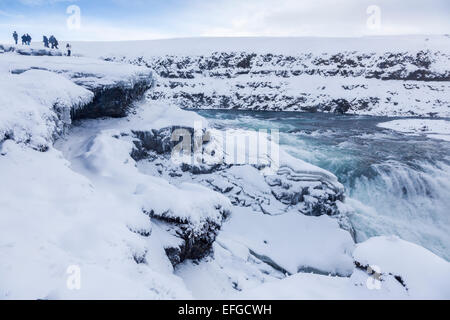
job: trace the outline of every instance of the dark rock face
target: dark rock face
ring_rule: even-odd
[[[149,152],[155,152],[160,155],[163,154],[170,153],[177,144],[183,141],[183,137],[181,137],[176,142],[172,137],[174,130],[182,129],[186,130],[192,137],[194,133],[193,128],[176,126],[172,126],[158,130],[152,129],[149,131],[134,131],[132,132],[137,139],[134,142],[136,148],[132,156],[134,160],[138,161],[143,159],[147,157]],[[191,152],[193,148],[193,140],[190,143]]]
[[[193,145],[196,143],[192,137],[194,137],[194,129],[190,127],[172,126],[171,127],[163,128],[159,130],[152,129],[148,131],[132,131],[132,133],[136,139],[133,141],[135,146],[131,154],[132,158],[136,161],[162,156],[168,161],[170,161],[169,157],[175,146],[181,143],[186,143],[185,150],[189,150],[193,154],[195,146]],[[189,172],[196,175],[211,173],[227,167],[227,165],[223,164],[189,163],[184,162],[177,168],[182,172]],[[173,137],[173,133],[180,129],[183,130],[191,137],[189,141],[184,141],[185,137]],[[208,141],[208,133],[203,129],[203,139],[202,144]],[[174,171],[173,175],[179,175],[182,173],[175,173]]]
[[[150,213],[153,222],[164,224],[165,230],[180,240],[178,246],[166,246],[165,249],[166,254],[174,267],[179,264],[188,259],[196,260],[201,259],[209,255],[212,249],[212,245],[216,238],[221,226],[215,223],[211,222],[206,223],[203,227],[202,230],[194,232],[189,223],[184,222],[177,220],[152,216]]]
[[[123,83],[118,83],[112,86],[88,88],[95,93],[93,102],[79,109],[72,111],[72,119],[76,120],[88,118],[111,117],[123,117],[127,116],[133,103],[142,99],[146,91],[152,87],[152,78],[142,78],[132,86],[126,85]]]
[[[324,54],[300,53],[295,56],[276,54],[260,54],[241,52],[217,52],[207,56],[186,56],[140,57],[132,60],[111,57],[107,60],[125,61],[152,68],[160,78],[155,88],[147,95],[151,99],[173,103],[183,108],[196,109],[234,109],[268,111],[330,112],[339,114],[352,113],[369,113],[378,108],[382,114],[389,113],[389,108],[394,110],[390,115],[400,115],[395,111],[402,104],[411,106],[409,110],[403,110],[404,115],[415,115],[414,110],[445,108],[450,102],[440,93],[434,99],[426,101],[417,101],[417,97],[433,92],[442,92],[443,86],[447,89],[450,78],[450,70],[440,68],[443,62],[450,59],[449,53],[425,51],[388,53],[383,54],[356,52],[344,52],[336,54]],[[384,84],[380,86],[374,83],[372,79],[396,81],[420,81],[417,87],[407,92],[401,86],[397,88]],[[309,79],[316,79],[313,86],[309,85]]]
[[[165,251],[169,259],[174,267],[179,264],[188,259],[196,260],[201,259],[207,256],[211,253],[213,243],[221,227],[221,223],[216,222],[209,220],[203,223],[200,229],[188,221],[173,218],[162,215],[156,215],[153,210],[147,211],[143,211],[152,219],[152,222],[156,224],[170,235],[176,239],[176,241],[171,241],[171,244],[165,246]],[[218,208],[223,219],[222,221],[226,220],[230,213],[229,211]]]
[[[347,100],[343,99],[337,99],[332,101],[335,105],[334,109],[333,107],[335,113],[341,114],[345,114],[351,107],[350,103]]]

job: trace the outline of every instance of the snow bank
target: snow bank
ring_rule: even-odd
[[[227,247],[236,242],[247,247],[253,255],[280,270],[293,274],[300,272],[313,272],[323,274],[335,274],[347,276],[351,274],[353,269],[353,262],[351,255],[353,248],[353,241],[349,233],[341,229],[335,219],[326,216],[316,217],[309,217],[293,211],[277,216],[271,216],[253,212],[245,209],[235,209],[229,222],[224,225],[223,230],[217,240],[222,246]]]
[[[391,275],[399,277],[401,281],[407,290],[410,297],[416,299],[450,299],[450,263],[441,258],[424,248],[412,243],[403,240],[394,236],[389,237],[375,237],[357,245],[353,255],[354,259],[362,266],[371,266],[375,271],[378,267],[380,275]]]
[[[181,109],[175,105],[155,102],[149,103],[149,101],[145,101],[136,105],[136,113],[130,116],[129,118],[132,123],[132,129],[135,131],[148,131],[152,129],[158,130],[170,127],[181,127],[192,128],[197,124],[203,128],[207,128],[208,124],[206,120],[195,112],[187,111]],[[127,124],[129,129],[130,124]]]
[[[353,256],[358,265],[365,267],[371,266],[373,270],[380,273],[380,281],[362,270],[356,268],[349,278],[335,277],[303,273],[296,274],[281,280],[273,280],[261,285],[246,290],[233,296],[239,299],[448,299],[450,295],[450,264],[424,248],[395,237],[377,237],[372,238],[361,244],[357,244]]]
[[[163,179],[141,174],[137,168],[136,163],[130,155],[134,147],[131,139],[117,139],[124,133],[116,130],[105,130],[88,141],[78,159],[89,176],[94,180],[99,180],[102,184],[107,183],[104,187],[120,181],[120,189],[134,196],[135,200],[143,210],[152,216],[169,219],[189,224],[194,233],[200,232],[208,222],[221,225],[225,213],[231,209],[227,198],[204,187],[188,183],[181,184],[177,187]]]
[[[118,84],[129,87],[133,86],[139,79],[145,79],[152,78],[152,74],[151,70],[145,67],[134,66],[127,64],[116,63],[89,58],[77,57],[34,56],[24,56],[12,53],[2,54],[0,62],[0,72],[5,73],[20,73],[32,69],[45,70],[60,74],[78,84],[91,90],[100,87],[106,87],[115,86]]]
[[[46,146],[57,136],[63,132],[64,128],[71,124],[70,114],[72,110],[80,108],[90,103],[93,99],[93,93],[79,86],[59,75],[50,72],[38,70],[29,70],[19,75],[5,74],[0,75],[0,115],[0,141],[9,138],[19,142],[29,142],[35,146]]]
[[[407,295],[400,285],[395,280],[391,279],[383,284],[380,290],[369,290],[366,285],[368,275],[360,271],[356,271],[350,278],[346,278],[303,273],[296,274],[281,280],[274,280],[245,291],[231,296],[234,298],[246,300],[254,299],[261,300],[352,300],[395,299],[408,299]]]
[[[450,141],[450,121],[446,120],[415,119],[403,119],[401,120],[395,120],[378,124],[379,127],[394,130],[403,133],[407,134],[420,135],[425,135],[426,137],[441,140]]]
[[[61,153],[51,148],[46,152],[38,152],[9,140],[3,143],[0,153],[0,175],[7,183],[0,184],[0,249],[0,299],[97,299],[108,298],[121,299],[190,298],[189,294],[180,280],[167,272],[163,273],[154,271],[148,263],[137,264],[135,260],[154,261],[158,265],[158,255],[154,254],[155,239],[142,236],[136,230],[151,230],[150,221],[136,204],[103,189],[97,188],[86,178],[72,171]],[[70,290],[67,284],[73,271],[72,266],[81,272],[81,286],[79,290]]]

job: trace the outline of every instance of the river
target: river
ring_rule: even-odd
[[[219,129],[236,128],[252,130],[265,129],[278,129],[280,133],[280,145],[292,155],[306,161],[333,172],[346,187],[346,203],[353,209],[350,218],[357,232],[357,241],[362,241],[372,236],[394,234],[425,247],[447,260],[450,260],[450,142],[432,139],[419,135],[406,135],[377,127],[378,123],[396,119],[384,117],[342,115],[315,113],[272,112],[221,110],[199,110],[195,111],[209,120],[210,125]]]

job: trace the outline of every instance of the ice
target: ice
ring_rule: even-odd
[[[420,135],[424,135],[430,138],[441,140],[450,141],[450,121],[446,120],[430,119],[400,119],[387,122],[381,123],[377,126],[384,128],[389,129],[400,132],[406,134]]]

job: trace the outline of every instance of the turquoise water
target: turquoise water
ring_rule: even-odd
[[[450,143],[421,136],[408,136],[377,127],[378,123],[395,119],[394,118],[363,116],[354,116],[317,113],[309,113],[202,110],[196,112],[208,119],[212,126],[222,129],[232,128],[251,129],[278,129],[280,133],[280,145],[292,155],[333,172],[346,187],[346,202],[354,211],[349,215],[357,233],[357,240],[362,241],[371,236],[394,234],[423,246],[448,260],[450,259]]]

